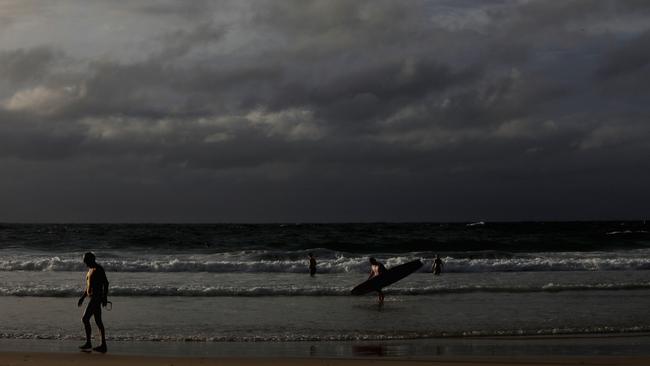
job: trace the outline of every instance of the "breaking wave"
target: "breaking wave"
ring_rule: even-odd
[[[153,256],[137,259],[131,257],[105,256],[100,262],[108,272],[167,272],[254,273],[304,273],[307,260],[291,252],[275,254],[259,253],[195,256],[197,255]],[[646,252],[642,253],[629,252],[618,254],[593,252],[595,253],[559,253],[507,256],[493,258],[443,257],[446,272],[464,273],[493,272],[553,271],[642,270],[650,270],[650,257]],[[6,256],[0,259],[0,271],[84,271],[85,267],[78,257],[50,256]],[[319,273],[363,273],[368,271],[367,256],[338,255],[319,256],[318,269]],[[416,259],[420,259],[425,263],[420,272],[431,271],[431,257],[416,252],[409,255],[389,256],[391,255],[377,256],[388,268]]]
[[[238,296],[249,297],[272,296],[350,296],[350,287],[328,287],[266,286],[252,287],[218,286],[111,286],[110,293],[111,297],[116,296],[133,297],[137,296],[158,297],[178,296],[183,297],[213,297]],[[497,285],[468,285],[453,287],[432,286],[420,287],[390,287],[384,291],[391,295],[437,295],[479,292],[507,293],[548,292],[572,291],[623,290],[650,289],[650,282],[630,282],[624,283],[568,284],[549,283],[541,285],[515,285],[511,286]],[[76,297],[80,294],[78,286],[62,286],[58,287],[32,286],[4,287],[0,288],[0,296],[60,297]]]

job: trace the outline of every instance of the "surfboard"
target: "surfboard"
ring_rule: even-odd
[[[351,294],[356,296],[365,294],[387,286],[396,282],[404,278],[419,269],[424,264],[419,260],[415,260],[404,264],[399,265],[387,270],[386,272],[378,276],[372,278],[358,285],[351,290]]]

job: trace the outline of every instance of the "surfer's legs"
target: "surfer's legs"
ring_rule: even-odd
[[[378,295],[378,303],[381,305],[383,305],[384,301],[384,295],[382,291],[380,290],[377,291]]]

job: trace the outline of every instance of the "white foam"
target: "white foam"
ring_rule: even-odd
[[[111,296],[150,296],[208,297],[233,296],[255,297],[262,296],[350,296],[350,288],[343,286],[320,287],[316,286],[260,286],[250,287],[193,285],[189,286],[174,286],[170,285],[162,286],[134,286],[111,286],[110,291]],[[455,293],[488,292],[501,292],[510,293],[533,292],[583,291],[600,290],[623,290],[650,289],[650,282],[634,282],[579,284],[548,283],[539,285],[492,285],[480,284],[412,287],[402,287],[396,286],[388,288],[386,292],[392,295],[435,295]],[[77,286],[50,286],[41,285],[37,286],[0,286],[0,296],[62,297],[76,297],[80,294]]]
[[[100,262],[108,272],[200,272],[223,273],[304,273],[308,262],[294,252],[279,252],[253,251],[198,255],[153,255],[131,254],[104,256]],[[445,272],[467,273],[472,272],[566,271],[631,270],[650,270],[650,256],[647,250],[623,252],[582,252],[519,254],[504,258],[469,258],[443,257]],[[57,256],[13,255],[0,258],[0,271],[84,271],[85,267],[77,255]],[[367,255],[332,253],[328,256],[318,258],[318,273],[363,273],[368,271]],[[421,259],[425,265],[418,271],[426,272],[431,270],[431,253],[417,253],[391,254],[376,255],[389,268],[416,259]]]
[[[649,233],[648,231],[644,230],[624,230],[620,231],[615,231],[607,232],[606,235],[622,235],[641,234],[645,234]]]
[[[621,327],[603,326],[594,326],[592,327],[573,327],[530,329],[510,329],[488,330],[481,329],[458,331],[439,331],[423,332],[413,331],[406,332],[402,331],[379,334],[375,333],[355,332],[317,335],[296,333],[292,334],[249,336],[219,336],[199,334],[186,335],[182,334],[165,335],[161,334],[149,334],[145,335],[131,334],[111,334],[106,338],[110,341],[134,341],[157,342],[276,342],[327,341],[368,341],[391,340],[405,340],[452,337],[482,337],[505,336],[536,336],[559,335],[596,334],[616,334],[645,333],[650,331],[650,327],[646,326]],[[78,333],[74,334],[17,332],[1,332],[0,339],[37,339],[60,340],[83,340]]]

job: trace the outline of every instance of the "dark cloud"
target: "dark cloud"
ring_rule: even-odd
[[[46,47],[40,47],[31,49],[20,49],[8,51],[0,51],[0,80],[5,80],[13,84],[35,83],[43,80],[53,63],[57,58],[57,53],[50,48]]]
[[[187,3],[172,1],[158,1],[154,3],[146,1],[139,1],[131,2],[131,6],[133,10],[149,15],[156,16],[182,17],[193,20],[207,16],[209,13],[208,9],[213,9],[212,5],[218,3],[216,2],[204,0],[197,0]]]
[[[110,8],[129,18],[121,24],[89,29],[93,48],[66,28],[51,31],[65,34],[69,42],[21,48],[0,44],[0,168],[13,178],[0,183],[5,210],[0,212],[0,220],[69,221],[319,221],[637,218],[649,203],[644,184],[650,183],[644,158],[650,152],[648,119],[649,43],[646,2],[442,1],[357,1],[302,1],[133,3]],[[131,29],[137,29],[138,53],[116,46]],[[103,44],[112,45],[104,52],[92,53]],[[79,23],[67,18],[71,30]]]
[[[205,23],[198,26],[190,31],[180,30],[164,35],[161,41],[163,45],[163,50],[158,54],[152,57],[161,62],[167,62],[186,55],[196,47],[210,47],[212,43],[219,42],[224,36],[227,30],[223,27],[216,27],[209,23]]]
[[[616,78],[640,71],[648,71],[647,68],[650,63],[650,32],[645,32],[622,45],[610,51],[607,56],[606,63],[597,70],[597,75],[605,79]]]

